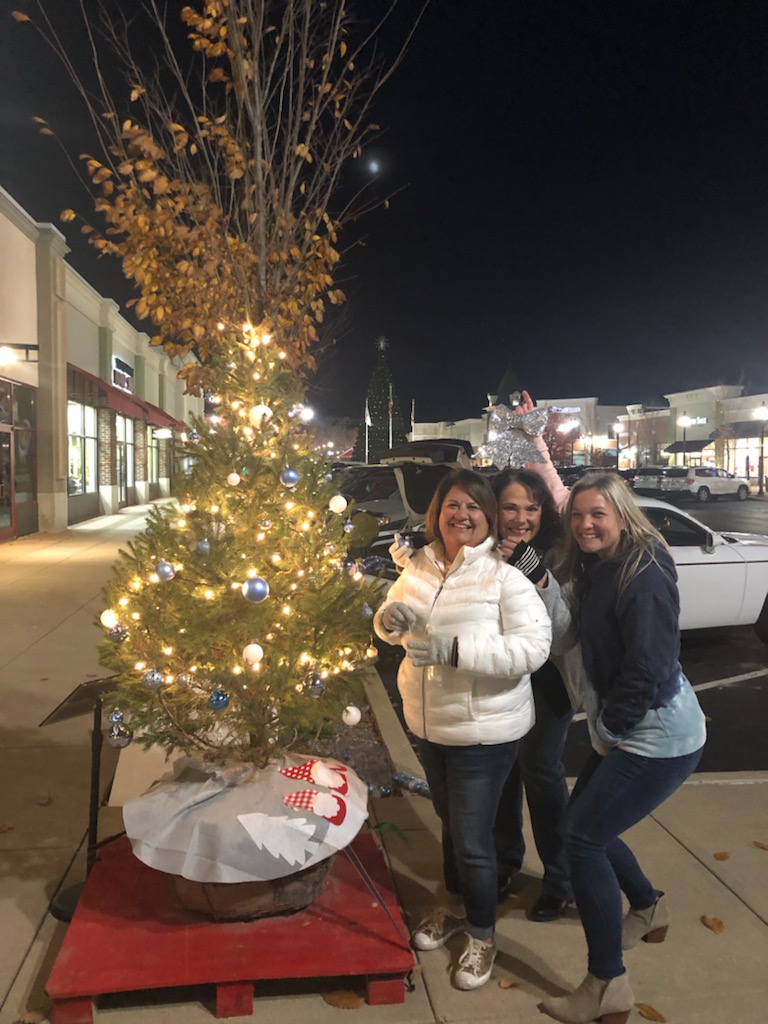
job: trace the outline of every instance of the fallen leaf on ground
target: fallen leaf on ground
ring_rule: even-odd
[[[12,831],[15,827],[13,823],[9,822],[0,822],[0,834]]]
[[[730,854],[726,851],[720,851],[722,852],[717,852],[713,855],[716,860],[720,861],[724,861],[729,859]]]
[[[648,1020],[665,1024],[667,1019],[653,1007],[648,1004],[642,1003],[635,1003],[636,1006],[641,1017]]]
[[[337,990],[323,995],[323,1000],[328,1004],[336,1008],[345,1009],[354,1009],[359,1008],[365,1004],[364,997],[353,991],[349,990]]]
[[[709,929],[715,933],[718,934],[723,932],[725,928],[723,921],[718,918],[711,918],[703,914],[700,919],[702,923]]]
[[[758,848],[764,850],[768,850],[768,844],[758,841],[753,841],[753,845]]]
[[[52,802],[52,797],[50,793],[49,793],[40,797],[37,802],[39,806],[49,806]]]
[[[503,978],[499,980],[498,984],[501,989],[511,989],[519,986],[520,982],[509,979]]]

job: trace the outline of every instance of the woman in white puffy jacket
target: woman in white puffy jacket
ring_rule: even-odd
[[[495,552],[497,502],[486,479],[469,470],[457,470],[443,478],[427,511],[426,530],[431,543],[414,555],[373,619],[376,632],[384,641],[406,647],[398,678],[406,723],[417,739],[419,754],[442,827],[444,882],[453,905],[437,910],[418,926],[412,941],[419,950],[438,949],[455,933],[465,932],[465,945],[452,978],[459,989],[477,988],[489,979],[496,951],[494,939],[497,893],[496,860],[493,829],[500,794],[516,755],[517,742],[535,721],[529,675],[547,660],[552,639],[549,617],[534,585]]]

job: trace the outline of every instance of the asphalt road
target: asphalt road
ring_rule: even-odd
[[[750,626],[689,632],[683,635],[681,650],[682,667],[695,687],[708,720],[708,741],[698,771],[717,772],[768,770],[768,646],[759,641]],[[741,503],[723,499],[702,505],[687,502],[679,506],[714,530],[768,534],[768,501],[755,498]],[[576,775],[584,761],[589,746],[585,722],[576,720],[570,730],[564,757],[567,774]],[[396,667],[389,658],[378,666],[396,711],[401,715],[401,707],[395,679]]]

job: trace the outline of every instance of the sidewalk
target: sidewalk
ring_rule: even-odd
[[[59,887],[83,880],[90,758],[88,715],[40,729],[37,724],[80,682],[103,675],[94,648],[102,632],[92,622],[102,607],[100,592],[118,548],[142,526],[144,511],[132,510],[71,528],[63,534],[34,536],[0,546],[0,761],[4,782],[0,813],[0,1024],[13,1024],[30,1011],[46,1011],[45,982],[66,929],[46,912],[49,900]],[[668,892],[675,917],[664,945],[641,945],[626,955],[635,997],[675,1024],[707,1024],[727,1020],[745,1024],[768,1023],[768,853],[752,843],[768,843],[768,772],[723,776],[697,775],[628,837],[655,884]],[[543,1024],[537,1001],[579,983],[585,971],[585,944],[576,911],[557,923],[535,924],[525,920],[525,909],[537,896],[540,867],[529,841],[530,885],[500,906],[498,933],[499,954],[492,980],[477,993],[458,992],[451,987],[448,968],[455,946],[421,955],[415,986],[402,1005],[359,1008],[351,1017],[362,1022]],[[407,795],[373,802],[373,815],[402,829],[407,843],[392,829],[383,835],[404,914],[413,925],[431,905],[440,863],[438,822],[427,800]],[[208,1024],[215,1019],[197,991],[113,996],[94,1011],[94,1021],[115,1024]],[[253,1017],[230,1018],[235,1021],[329,1024],[340,1012],[323,1002],[320,982],[286,982],[256,986]],[[369,695],[396,766],[415,775],[420,770],[377,676],[368,683]],[[103,809],[99,825],[104,836],[121,830],[119,810]],[[725,929],[717,935],[700,922],[701,915],[721,919]],[[116,752],[106,746],[103,767],[105,780],[114,767]],[[717,852],[728,852],[728,860],[715,860]],[[643,1019],[635,1009],[629,1024]]]

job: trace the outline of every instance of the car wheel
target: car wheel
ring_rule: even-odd
[[[768,599],[767,597],[760,614],[753,627],[755,633],[761,642],[768,645]]]
[[[749,495],[749,489],[744,484],[738,488],[736,498],[737,496],[737,500],[742,501],[746,500]]]
[[[696,493],[696,500],[702,503],[709,501],[711,495],[709,489],[706,487],[701,487]]]

